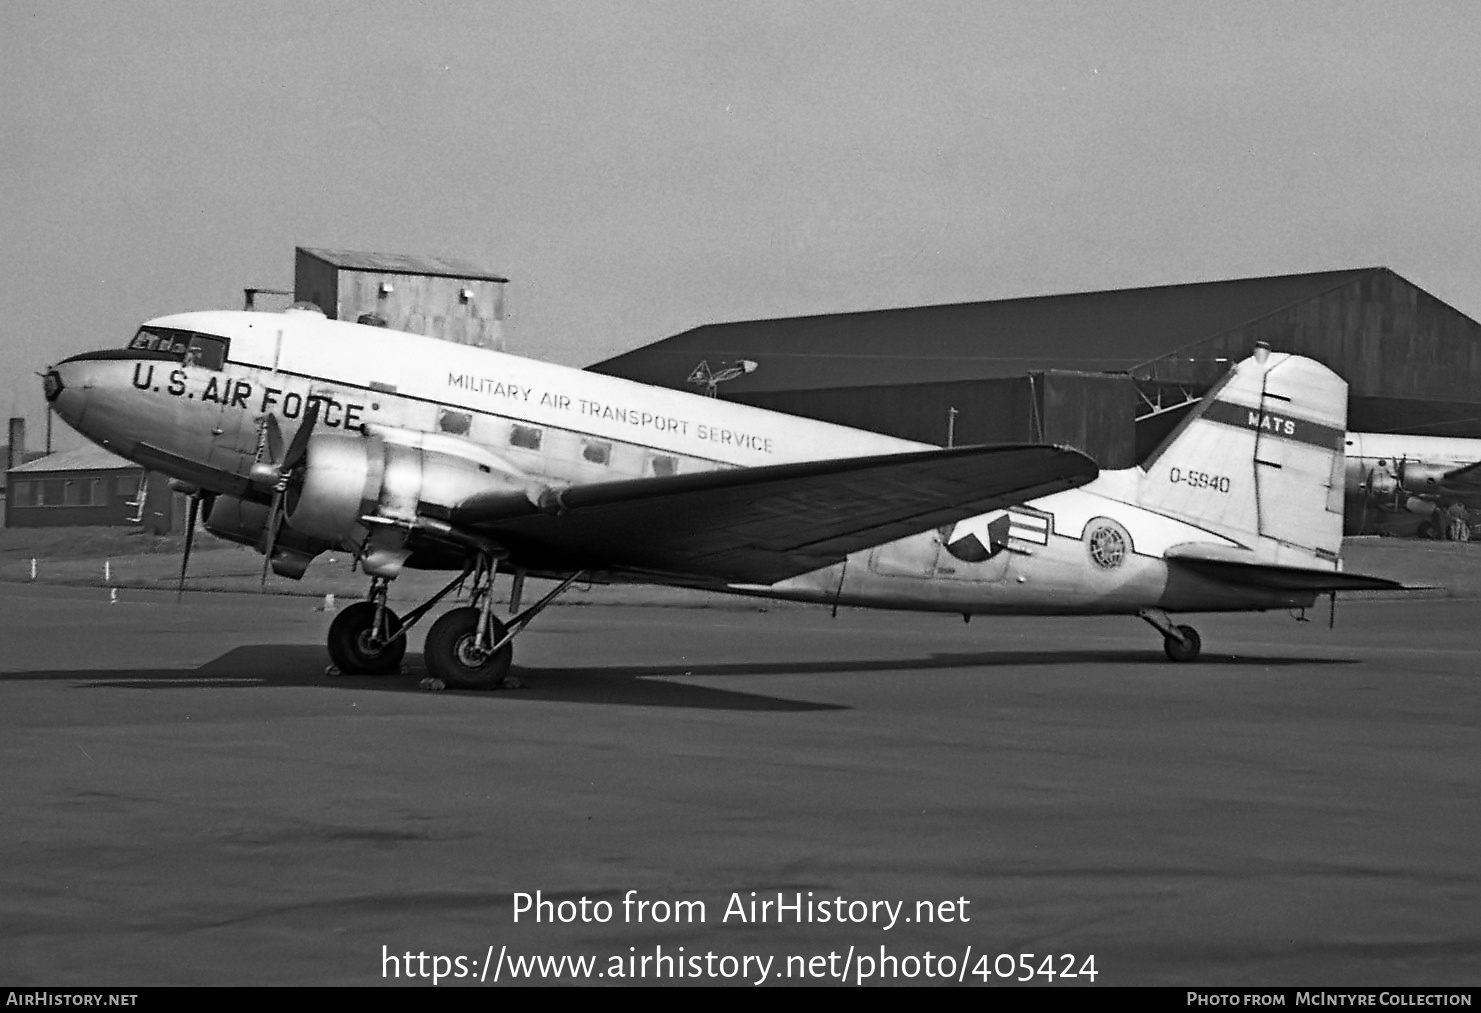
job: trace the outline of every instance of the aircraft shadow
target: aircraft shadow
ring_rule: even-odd
[[[564,678],[575,675],[666,676],[722,676],[890,672],[1026,666],[1151,665],[1190,673],[1209,666],[1268,667],[1356,664],[1356,659],[1203,654],[1197,663],[1186,667],[1172,666],[1157,649],[1113,650],[1000,651],[955,653],[935,652],[925,657],[892,659],[801,662],[786,661],[703,665],[677,664],[546,669],[526,669],[531,675],[546,673]]]
[[[1193,667],[1171,666],[1155,650],[1005,651],[953,653],[937,652],[918,658],[755,662],[706,664],[613,665],[572,667],[513,667],[513,674],[523,685],[520,689],[498,692],[444,691],[471,698],[756,711],[808,711],[849,709],[845,706],[669,681],[674,678],[897,672],[1031,666],[1154,665],[1189,675],[1202,669],[1237,667],[1257,668],[1356,664],[1355,659],[1207,654]],[[326,675],[327,659],[323,647],[306,645],[254,645],[237,647],[197,668],[128,670],[109,674],[97,670],[0,673],[0,681],[41,680],[82,682],[81,688],[121,688],[144,689],[306,687],[354,690],[358,692],[421,693],[427,672],[420,654],[409,654],[401,673],[377,676]]]
[[[237,647],[197,668],[120,670],[114,673],[96,670],[0,673],[0,682],[29,680],[78,681],[81,689],[108,688],[163,690],[198,688],[241,689],[308,687],[366,692],[425,693],[420,683],[428,674],[420,654],[407,654],[402,672],[375,676],[326,675],[328,660],[323,647],[296,645],[254,645]],[[843,710],[843,706],[672,682],[655,676],[678,675],[671,667],[645,672],[597,668],[576,670],[515,668],[512,673],[524,684],[520,689],[494,692],[444,690],[439,694],[490,700],[530,700],[727,710],[780,711]]]

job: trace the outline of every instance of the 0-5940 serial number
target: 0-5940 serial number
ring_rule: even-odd
[[[1168,479],[1173,484],[1183,484],[1194,488],[1211,490],[1223,494],[1229,494],[1232,485],[1231,479],[1227,476],[1190,469],[1186,470],[1175,467],[1169,468]]]

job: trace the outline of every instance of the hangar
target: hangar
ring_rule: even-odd
[[[1031,440],[1075,445],[1109,469],[1135,464],[1229,366],[1252,352],[1257,342],[1315,358],[1339,372],[1351,385],[1350,430],[1481,438],[1481,325],[1386,267],[1367,268],[1061,295],[704,325],[591,366],[593,371],[683,390],[723,373],[734,377],[709,389],[727,399],[939,444]]]

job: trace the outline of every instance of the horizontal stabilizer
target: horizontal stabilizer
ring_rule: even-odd
[[[446,520],[489,536],[514,553],[520,564],[533,569],[588,569],[767,584],[836,563],[850,553],[1036,497],[1086,484],[1099,473],[1095,463],[1078,451],[1036,444],[963,447],[864,457],[824,460],[572,486],[548,490],[522,503],[505,491],[470,498],[447,512]]]
[[[1318,592],[1386,590],[1418,590],[1389,579],[1325,569],[1292,566],[1258,561],[1250,552],[1221,546],[1193,544],[1172,547],[1165,553],[1169,566],[1178,566],[1210,578],[1234,584],[1281,590]]]

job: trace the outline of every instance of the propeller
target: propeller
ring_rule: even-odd
[[[177,591],[177,603],[181,602],[193,543],[193,537],[197,522],[201,498],[201,494],[198,490],[188,495],[188,508],[183,555]]]
[[[307,412],[281,460],[269,470],[258,473],[272,479],[272,496],[267,523],[263,565],[260,586],[264,591],[276,541],[285,512],[285,497],[298,468],[306,460],[308,445],[319,416],[320,401],[316,398],[310,400]],[[268,415],[265,436],[266,449],[272,459],[278,460],[276,450],[281,449],[282,439],[274,417]]]

